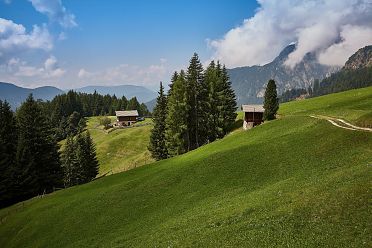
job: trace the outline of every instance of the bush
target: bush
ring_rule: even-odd
[[[104,129],[108,129],[113,126],[111,124],[111,119],[108,117],[104,117],[100,119],[100,125],[103,125],[104,127]]]

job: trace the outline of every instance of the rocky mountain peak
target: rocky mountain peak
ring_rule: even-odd
[[[372,67],[372,45],[371,45],[360,49],[348,59],[348,60],[345,64],[344,69],[349,69],[354,70],[363,68],[368,67]]]

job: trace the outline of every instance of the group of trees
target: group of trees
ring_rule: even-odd
[[[67,137],[62,154],[62,166],[64,173],[64,183],[65,187],[68,187],[81,184],[86,183],[90,181],[95,178],[98,173],[99,165],[98,161],[96,157],[95,147],[88,131],[78,133],[75,137],[71,135]]]
[[[311,96],[319,96],[348,90],[352,89],[361,88],[365,87],[372,86],[372,67],[363,67],[365,68],[353,69],[344,69],[331,75],[331,76],[324,79],[319,83],[319,81],[314,81],[313,91]]]
[[[154,158],[158,160],[184,153],[197,148],[202,145],[223,137],[229,132],[235,122],[237,109],[235,95],[228,77],[227,69],[218,62],[212,61],[204,71],[197,54],[194,54],[190,61],[187,71],[175,72],[171,80],[170,88],[167,95],[165,95],[163,85],[161,84],[158,98],[153,113],[154,127],[151,134],[149,148]]]
[[[79,127],[79,121],[85,117],[96,116],[115,115],[115,111],[120,110],[138,110],[140,116],[147,116],[151,114],[144,103],[140,104],[135,96],[129,100],[124,97],[118,98],[114,95],[101,95],[96,92],[92,94],[73,92],[75,91],[68,91],[67,93],[56,96],[51,102],[43,102],[42,105],[44,110],[47,114],[52,124],[57,140],[61,140],[70,135],[76,135]]]
[[[35,101],[31,94],[14,114],[8,103],[0,101],[0,207],[5,206],[38,195],[51,192],[56,188],[67,187],[75,184],[65,184],[67,176],[65,167],[62,166],[60,158],[59,146],[53,131],[51,120],[45,110],[45,106],[42,102],[36,101]],[[90,168],[88,172],[80,177],[78,183],[85,182],[93,178],[97,175],[97,162],[93,143],[88,133],[83,133],[83,128],[77,131],[78,135],[74,149],[76,155],[76,159],[84,169]],[[83,126],[83,122],[79,120],[80,125]]]

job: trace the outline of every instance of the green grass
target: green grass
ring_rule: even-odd
[[[372,133],[346,130],[332,126],[326,121],[307,117],[313,113],[328,115],[345,114],[344,118],[352,121],[359,112],[371,113],[372,88],[362,89],[305,101],[289,103],[281,106],[281,118],[264,124],[249,131],[237,131],[223,139],[181,156],[147,165],[125,172],[102,178],[91,183],[59,191],[41,199],[37,198],[0,210],[0,247],[240,247],[372,247],[372,213],[371,199],[372,181]],[[343,96],[351,107],[346,111],[337,108],[344,108],[342,101]],[[327,109],[322,109],[322,104],[330,105]]]
[[[150,163],[154,161],[151,157],[151,155],[147,148],[149,141],[149,137],[152,125],[138,126],[145,124],[150,124],[152,120],[148,118],[144,121],[135,124],[136,127],[121,129],[114,129],[104,130],[102,126],[99,123],[100,117],[90,117],[87,123],[87,127],[90,132],[96,146],[97,151],[97,155],[100,165],[99,175],[102,175],[106,173],[116,173],[124,171]],[[112,121],[116,120],[116,117],[111,116]]]

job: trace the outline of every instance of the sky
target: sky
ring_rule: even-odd
[[[286,45],[295,42],[298,46],[286,61],[286,66],[292,68],[309,52],[315,53],[320,63],[327,65],[343,65],[349,56],[362,47],[372,44],[372,0],[280,0],[121,0],[0,0],[0,81],[15,83],[20,86],[31,87],[50,85],[65,89],[76,88],[89,85],[111,85],[130,84],[141,85],[156,90],[160,81],[167,83],[175,70],[185,69],[192,54],[197,51],[204,65],[213,59],[219,60],[229,68],[265,64],[275,58]]]

